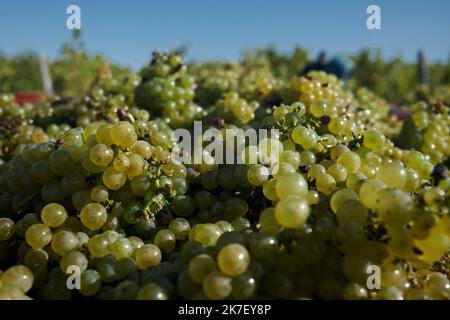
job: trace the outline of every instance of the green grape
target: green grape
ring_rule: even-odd
[[[319,204],[320,197],[318,192],[314,190],[309,190],[305,198],[308,204],[311,205],[315,205]]]
[[[115,144],[121,147],[130,147],[136,142],[137,138],[137,136],[134,128],[133,125],[128,122],[124,121],[120,121],[120,122],[113,124],[111,128],[111,133],[110,131],[111,138],[114,143]]]
[[[61,226],[66,220],[68,216],[67,212],[63,206],[57,203],[51,203],[49,204],[48,204],[42,209],[41,214],[41,218],[44,224],[48,226],[49,227],[55,228]]]
[[[383,181],[377,180],[372,180],[370,179],[366,181],[361,185],[359,192],[360,199],[366,208],[373,209],[377,206],[377,195],[380,190],[386,187],[386,186]]]
[[[194,204],[192,198],[188,196],[183,195],[176,197],[172,202],[172,208],[174,212],[174,213],[182,217],[188,217],[193,213],[194,209]]]
[[[102,283],[100,275],[96,270],[88,269],[81,273],[80,282],[80,293],[85,296],[92,296],[94,295],[100,290]],[[97,133],[98,135],[98,130]]]
[[[366,181],[367,179],[367,175],[366,177],[363,173],[355,172],[357,173],[352,173],[347,176],[346,183],[346,187],[358,193],[361,187],[362,183]]]
[[[239,244],[229,244],[221,249],[218,255],[217,259],[218,265],[220,269],[225,275],[232,276],[236,276],[241,274],[245,272],[249,266],[250,260],[250,256],[246,248]]]
[[[377,151],[381,150],[383,147],[385,143],[385,138],[383,134],[379,131],[375,129],[370,129],[366,131],[365,131],[363,135],[363,142],[364,146],[372,150]]]
[[[139,290],[139,286],[135,282],[127,280],[120,282],[116,287],[114,291],[114,299],[117,300],[135,300],[137,297]]]
[[[234,230],[239,231],[245,230],[250,228],[251,225],[249,220],[246,218],[241,216],[231,221],[231,224]]]
[[[98,258],[106,256],[109,252],[109,243],[107,238],[102,234],[97,234],[88,240],[88,248],[91,255]]]
[[[296,143],[302,146],[306,149],[311,149],[316,145],[318,138],[318,137],[314,130],[312,130],[303,126],[298,126],[293,129],[291,136],[292,140]]]
[[[353,190],[347,189],[340,189],[333,194],[330,200],[330,206],[333,212],[336,213],[341,205],[347,200],[353,199],[355,200],[359,200],[359,198],[357,194]]]
[[[214,246],[222,233],[222,230],[216,225],[211,223],[208,223],[199,225],[195,231],[195,241],[197,241],[206,247],[210,246]]]
[[[248,205],[246,201],[240,198],[233,197],[225,202],[223,209],[224,218],[230,221],[246,214],[248,210]]]
[[[256,281],[254,277],[249,273],[247,272],[232,278],[232,289],[231,296],[235,299],[243,300],[244,299],[250,299],[255,295],[256,291]]]
[[[190,226],[189,221],[184,218],[175,218],[170,222],[168,227],[170,231],[174,234],[176,239],[179,240],[186,240],[188,237],[190,229]]]
[[[224,220],[220,220],[214,223],[223,231],[221,232],[230,232],[234,230],[234,229],[230,222]]]
[[[135,195],[140,196],[145,196],[150,189],[151,189],[152,185],[150,178],[147,175],[143,174],[132,179],[131,184],[131,189]]]
[[[383,181],[388,186],[393,188],[402,189],[405,187],[408,177],[406,168],[400,164],[396,162],[389,162],[384,164],[379,170],[376,175],[376,179]]]
[[[306,181],[302,175],[296,173],[289,175],[282,175],[277,178],[276,183],[276,191],[278,198],[283,200],[289,196],[296,196],[303,197],[307,194],[308,190],[308,186]]]
[[[86,257],[82,252],[78,251],[71,251],[62,257],[60,261],[60,267],[63,272],[67,274],[71,273],[72,266],[74,266],[78,267],[81,272],[85,271],[86,270],[88,265],[88,261]]]
[[[175,248],[176,244],[176,239],[175,235],[171,230],[167,229],[163,229],[159,231],[155,234],[154,240],[154,244],[160,248],[162,252],[166,254],[170,254]]]
[[[12,238],[14,234],[15,230],[15,228],[14,221],[8,218],[0,218],[0,241],[6,241]]]
[[[134,249],[129,239],[125,238],[119,238],[116,240],[108,246],[109,251],[112,253],[117,260],[123,259],[132,256]]]
[[[113,167],[109,166],[103,173],[102,177],[102,181],[103,183],[108,189],[113,190],[117,190],[119,189],[125,184],[127,177],[125,173],[118,171]]]
[[[1,288],[3,287],[7,288],[7,286],[12,286],[16,287],[20,289],[22,293],[28,292],[31,288],[33,284],[34,278],[33,274],[30,269],[25,266],[21,265],[16,265],[11,267],[1,274]]]
[[[357,171],[361,165],[361,160],[358,154],[354,152],[350,151],[345,151],[347,152],[344,152],[338,157],[336,162],[341,165],[345,167],[348,173],[352,173]]]
[[[308,179],[311,180],[315,180],[320,175],[326,174],[326,170],[325,167],[319,164],[313,164],[308,171]]]
[[[278,202],[275,208],[275,215],[276,219],[280,225],[289,228],[293,228],[297,229],[302,227],[308,218],[310,213],[310,208],[306,200],[300,197],[291,195],[282,200]]]
[[[199,254],[194,257],[190,260],[188,267],[188,271],[190,276],[193,280],[199,284],[202,284],[207,275],[211,272],[217,270],[216,262],[214,260],[210,255],[206,254]]]
[[[38,223],[39,224],[34,224],[29,227],[26,231],[25,236],[26,242],[34,249],[41,249],[51,242],[52,235],[51,230],[46,225]]]
[[[211,271],[205,278],[203,282],[203,290],[206,296],[210,299],[215,300],[219,300],[224,299],[230,295],[232,290],[231,278],[224,275],[218,271]]]
[[[346,146],[341,144],[340,144],[331,148],[330,153],[330,157],[332,161],[336,162],[339,157],[344,153],[351,150]]]
[[[332,176],[328,174],[324,173],[326,174],[321,174],[316,177],[316,187],[318,191],[328,195],[332,193],[336,186],[336,182]]]
[[[364,224],[367,218],[368,214],[368,210],[364,206],[358,199],[352,198],[347,198],[341,202],[336,212],[337,220],[338,218],[339,223],[349,222],[353,221],[359,224]]]
[[[282,230],[283,228],[277,221],[276,217],[275,216],[275,209],[270,207],[265,209],[261,212],[259,219],[261,230],[270,234],[276,234]]]
[[[108,200],[109,196],[109,194],[108,189],[101,185],[96,185],[91,189],[90,194],[91,199],[97,202],[103,202]]]
[[[121,172],[125,172],[129,169],[130,165],[130,160],[125,154],[121,153],[114,158],[113,162],[113,166],[116,171]]]
[[[333,164],[327,169],[327,173],[333,177],[337,183],[345,181],[347,177],[347,171],[345,167],[339,164]]]
[[[112,161],[114,157],[114,153],[113,149],[103,144],[97,144],[91,148],[90,151],[90,159],[95,165],[102,166],[106,166]]]
[[[169,299],[169,295],[167,291],[165,289],[158,285],[153,283],[147,283],[140,289],[137,295],[137,300],[167,300]]]
[[[96,134],[95,132],[97,143],[103,144],[107,146],[110,146],[114,144],[114,142],[111,137],[111,134],[112,124],[106,123],[102,123],[97,129]]]
[[[53,234],[51,242],[51,247],[54,252],[61,256],[63,256],[69,252],[75,249],[79,246],[79,240],[77,236],[72,232],[63,230]]]
[[[72,194],[79,191],[83,190],[85,183],[84,177],[80,174],[76,172],[71,172],[73,173],[69,173],[62,178],[61,183],[61,187],[64,192],[68,194]]]
[[[105,208],[101,204],[97,203],[92,203],[85,205],[82,209],[80,213],[80,219],[83,224],[91,230],[94,231],[100,229],[107,219],[107,213]]]
[[[343,293],[343,298],[347,300],[360,300],[367,299],[368,295],[367,289],[360,285],[361,284],[354,283],[350,283],[344,288]]]
[[[276,189],[277,180],[275,179],[271,179],[266,181],[263,183],[263,193],[266,198],[270,200],[274,201],[278,200]]]
[[[251,165],[247,173],[247,176],[248,180],[252,185],[257,186],[262,186],[264,182],[268,179],[269,173],[269,169],[262,165]]]
[[[132,178],[140,175],[143,174],[145,161],[143,157],[137,154],[133,153],[128,156],[128,158],[130,161],[130,165],[127,170],[126,172],[127,176],[131,179]]]
[[[136,250],[136,260],[137,266],[141,269],[146,269],[157,265],[161,262],[162,256],[160,249],[156,246],[152,244],[145,244],[145,245]]]

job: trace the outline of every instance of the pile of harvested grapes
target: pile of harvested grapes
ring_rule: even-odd
[[[450,177],[448,173],[450,150],[450,108],[442,103],[419,101],[409,107],[409,113],[405,120],[392,113],[389,103],[366,88],[352,90],[335,76],[318,71],[286,80],[278,79],[265,64],[207,64],[188,68],[177,54],[155,53],[150,64],[138,75],[116,78],[104,67],[84,98],[49,97],[43,103],[18,105],[10,94],[0,94],[0,299],[383,299],[450,299]],[[193,133],[198,122],[202,123],[200,163],[177,160],[175,132]],[[233,162],[217,161],[218,149],[209,150],[206,131],[226,136],[217,140],[219,146],[228,146],[229,131],[246,146]],[[248,147],[242,133],[261,129],[268,135]]]

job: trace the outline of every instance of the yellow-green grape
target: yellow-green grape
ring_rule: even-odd
[[[102,179],[103,184],[109,189],[112,190],[117,190],[121,188],[126,182],[127,177],[125,173],[123,172],[117,171],[114,167],[110,166],[103,172]]]
[[[92,203],[85,205],[82,209],[80,213],[80,219],[83,224],[91,230],[94,231],[100,229],[107,219],[107,213],[105,207],[98,203]]]
[[[424,291],[427,295],[433,299],[440,300],[446,299],[447,301],[450,297],[450,282],[448,278],[444,275],[438,272],[430,274],[424,283]]]
[[[91,199],[97,202],[103,202],[109,199],[109,194],[108,189],[101,185],[96,185],[91,189],[90,194]]]
[[[278,164],[274,167],[273,174],[273,176],[276,178],[283,175],[295,174],[296,172],[296,168],[294,168],[291,164],[283,162]]]
[[[450,237],[448,232],[450,225],[450,218],[446,217],[440,219],[436,219],[436,222],[429,232],[428,238],[422,239],[416,239],[415,243],[417,248],[418,248],[422,251],[422,255],[418,256],[422,260],[431,263],[440,259],[443,254],[450,249]]]
[[[270,200],[274,201],[278,200],[278,198],[276,190],[276,186],[277,180],[275,179],[271,179],[269,180],[268,180],[263,183],[263,193],[266,198]]]
[[[387,185],[392,188],[403,189],[405,186],[408,178],[407,176],[407,172],[406,168],[397,162],[390,162],[383,164],[376,175],[376,179],[383,181]]]
[[[280,163],[286,162],[293,166],[294,168],[298,168],[301,162],[300,159],[300,155],[298,152],[291,150],[284,150],[280,155]]]
[[[309,190],[305,198],[307,202],[310,206],[313,205],[317,205],[319,202],[320,198],[319,193],[315,190]]]
[[[114,143],[111,137],[111,134],[112,124],[107,123],[103,123],[97,128],[96,135],[96,139],[98,143],[110,146]]]
[[[220,228],[223,233],[228,232],[230,232],[234,231],[233,225],[229,222],[225,220],[220,220],[216,222],[215,221],[215,226],[216,225]]]
[[[280,232],[283,228],[278,222],[275,216],[275,209],[272,207],[271,207],[264,209],[261,213],[259,218],[259,222],[261,230],[270,234],[276,234]]]
[[[110,244],[107,238],[104,234],[97,234],[88,240],[88,247],[90,254],[94,257],[99,258],[104,256],[108,254],[109,252],[108,246]]]
[[[346,183],[346,187],[358,193],[362,184],[367,180],[367,175],[366,177],[363,173],[355,172],[357,173],[352,173],[347,176]]]
[[[151,144],[146,141],[142,140],[138,140],[133,146],[131,150],[134,153],[139,155],[143,158],[145,159],[149,159],[152,155],[154,150],[154,148]]]
[[[199,254],[194,257],[190,261],[188,266],[188,270],[189,274],[194,281],[200,284],[202,284],[206,276],[211,272],[217,270],[216,262],[210,255],[206,254]]]
[[[150,244],[146,244],[136,250],[136,262],[138,267],[143,270],[157,265],[161,262],[162,256],[162,254],[160,250],[156,245]]]
[[[348,173],[352,173],[357,171],[361,165],[361,160],[358,154],[352,151],[347,151],[343,153],[338,157],[336,162],[341,165],[345,167]]]
[[[327,115],[330,109],[330,106],[324,101],[314,101],[311,105],[309,110],[313,116],[319,118],[325,115]]]
[[[277,176],[275,190],[276,188],[277,197],[280,199],[284,199],[291,195],[295,195],[300,197],[304,197],[308,191],[308,186],[306,181],[303,176],[297,173],[293,173],[288,175],[282,175],[278,177]]]
[[[368,215],[368,211],[360,201],[356,199],[347,199],[341,203],[341,204],[338,208],[336,213],[337,219],[340,223],[350,222],[354,222],[360,224],[364,224],[366,220]]]
[[[347,200],[353,199],[355,200],[359,200],[357,193],[350,189],[340,189],[333,194],[330,200],[330,206],[333,212],[336,213],[341,205]]]
[[[81,273],[80,282],[80,293],[85,296],[92,296],[94,295],[100,290],[102,283],[101,277],[98,271],[94,270],[85,270],[85,271]]]
[[[383,134],[379,131],[375,129],[369,129],[363,133],[363,145],[368,148],[375,151],[380,151],[384,146],[385,142],[385,138]]]
[[[336,186],[336,182],[334,178],[330,175],[325,173],[326,174],[321,174],[316,177],[316,187],[318,191],[323,193],[327,195],[331,194],[333,190],[334,190]]]
[[[330,121],[327,126],[328,130],[333,134],[337,135],[341,134],[344,130],[346,123],[346,119],[342,117],[332,117]]]
[[[339,164],[333,164],[327,169],[327,173],[333,177],[337,183],[344,181],[346,181],[345,180],[347,176],[347,171],[345,167]]]
[[[141,287],[137,295],[136,299],[139,300],[168,300],[169,298],[169,293],[162,287],[154,283],[148,283]]]
[[[344,145],[337,145],[333,147],[332,147],[330,151],[330,157],[332,161],[337,161],[337,160],[342,153],[346,152],[351,150],[346,146]]]
[[[75,249],[79,246],[79,241],[78,237],[72,232],[63,230],[53,234],[51,242],[51,247],[54,252],[61,256],[62,256],[71,251]]]
[[[380,217],[384,220],[386,224],[394,226],[400,226],[409,222],[413,217],[413,212],[414,204],[413,200],[410,195],[406,192],[401,190],[395,189],[385,188],[378,191],[377,196],[377,203],[375,208]]]
[[[309,216],[310,212],[310,208],[307,202],[304,198],[296,196],[291,195],[282,200],[277,203],[275,210],[275,215],[276,219],[280,225],[288,228],[292,228],[297,229],[302,227],[305,223]]]
[[[8,218],[0,218],[0,241],[5,241],[11,239],[14,235],[15,229],[14,231],[15,224],[14,226],[14,221]]]
[[[206,224],[201,224],[196,228],[195,233],[195,241],[199,242],[204,246],[208,247],[209,246],[214,246],[221,235],[222,234],[222,230],[216,225],[211,223],[204,223]]]
[[[33,274],[29,268],[25,266],[21,265],[16,265],[11,267],[1,274],[0,283],[0,288],[2,287],[13,286],[18,288],[24,293],[28,292],[31,288],[33,284],[34,278]]]
[[[130,147],[136,142],[137,138],[137,136],[134,128],[132,124],[128,122],[124,121],[120,121],[120,122],[113,124],[113,125],[111,129],[111,136],[113,143],[121,147]]]
[[[85,127],[82,136],[83,134],[83,139],[84,141],[88,141],[88,140],[91,135],[95,135],[98,128],[102,123],[100,122],[93,122],[91,123]]]
[[[316,144],[318,140],[318,137],[315,131],[311,129],[307,128],[303,126],[298,126],[293,129],[291,136],[291,139],[296,143],[302,146],[303,148],[308,149],[312,149]]]
[[[103,144],[97,144],[91,148],[90,151],[90,159],[95,165],[102,166],[106,166],[113,160],[114,156],[114,151],[109,147]]]
[[[232,290],[231,278],[224,275],[218,271],[211,271],[205,278],[203,282],[203,291],[207,298],[214,300],[219,300],[224,299],[230,295]]]
[[[359,196],[361,201],[364,205],[367,208],[371,209],[375,209],[377,205],[377,199],[378,192],[382,189],[386,187],[385,183],[379,180],[373,179],[374,180],[369,179],[362,184],[359,191]]]
[[[44,224],[37,223],[39,224],[34,224],[27,229],[25,235],[26,242],[34,249],[40,249],[44,247],[50,243],[52,236],[51,229]]]
[[[45,205],[41,212],[41,218],[44,224],[48,226],[49,227],[55,228],[61,226],[66,220],[68,216],[67,212],[63,206],[57,203],[52,203]]]
[[[130,166],[130,161],[128,157],[125,154],[121,153],[115,157],[113,161],[113,165],[114,169],[120,172],[124,172],[127,171]]]
[[[436,202],[443,201],[445,197],[445,191],[443,190],[439,187],[431,187],[424,191],[422,196],[425,203],[429,206],[434,205]]]
[[[154,244],[160,248],[163,253],[168,254],[172,252],[175,248],[176,244],[176,238],[174,233],[170,230],[166,229],[161,229],[163,230],[158,231],[155,236],[154,239]]]
[[[118,260],[126,258],[131,257],[134,251],[134,249],[129,239],[125,238],[119,238],[116,240],[111,244],[110,244],[108,248],[110,252],[114,255],[114,257]]]
[[[186,240],[189,234],[190,228],[190,224],[188,220],[184,218],[179,217],[179,218],[172,219],[168,226],[169,230],[173,232],[177,240]]]
[[[134,236],[132,236],[128,237],[128,241],[129,239],[131,245],[133,249],[132,257],[135,257],[137,249],[138,249],[144,245],[144,241],[138,237]]]
[[[415,170],[410,168],[406,168],[407,174],[407,179],[404,188],[405,191],[411,192],[415,192],[419,187],[421,183],[421,180],[418,174]]]
[[[404,157],[404,161],[405,165],[415,170],[418,170],[421,166],[424,161],[425,163],[425,158],[423,154],[421,152],[417,151],[411,151],[407,153],[406,153]]]
[[[252,185],[257,186],[262,186],[264,182],[268,179],[269,173],[269,169],[266,167],[262,165],[258,164],[250,166],[250,167],[247,172],[247,176],[248,180]]]
[[[88,265],[88,261],[86,257],[82,252],[78,251],[71,251],[62,257],[60,261],[60,267],[62,271],[66,274],[72,274],[75,270],[80,271],[82,272],[86,270]],[[78,268],[78,270],[73,268],[76,267]]]
[[[137,176],[141,175],[144,171],[144,166],[145,162],[143,157],[134,153],[128,156],[128,157],[130,161],[130,165],[127,170],[126,173],[127,175],[130,179]]]
[[[326,168],[323,166],[319,164],[313,164],[308,171],[308,179],[311,180],[315,180],[320,175],[326,174]]]
[[[218,266],[222,272],[226,275],[234,277],[243,273],[247,270],[250,262],[250,256],[248,251],[243,245],[236,243],[226,245],[226,246],[221,249],[217,257]]]

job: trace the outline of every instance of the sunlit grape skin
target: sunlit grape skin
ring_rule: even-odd
[[[59,204],[55,203],[54,203],[46,205],[42,210],[41,213],[41,218],[44,223],[48,226],[53,228],[61,226],[64,223],[68,216],[67,212],[63,206]]]
[[[291,228],[300,228],[306,221],[310,213],[310,208],[308,204],[304,199],[297,196],[289,196],[282,200],[278,203],[275,209],[275,216],[279,224],[286,227]]]
[[[246,248],[239,244],[229,244],[220,250],[217,259],[220,270],[225,274],[229,276],[236,276],[241,274],[246,271],[250,262],[250,257],[248,252]]]
[[[82,223],[92,231],[98,230],[106,221],[107,217],[107,213],[105,208],[101,204],[95,203],[91,203],[82,208],[80,215],[80,219]]]

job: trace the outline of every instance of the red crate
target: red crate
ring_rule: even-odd
[[[39,103],[43,101],[42,96],[40,93],[30,92],[22,92],[18,93],[14,93],[16,103],[20,104],[31,103]]]

